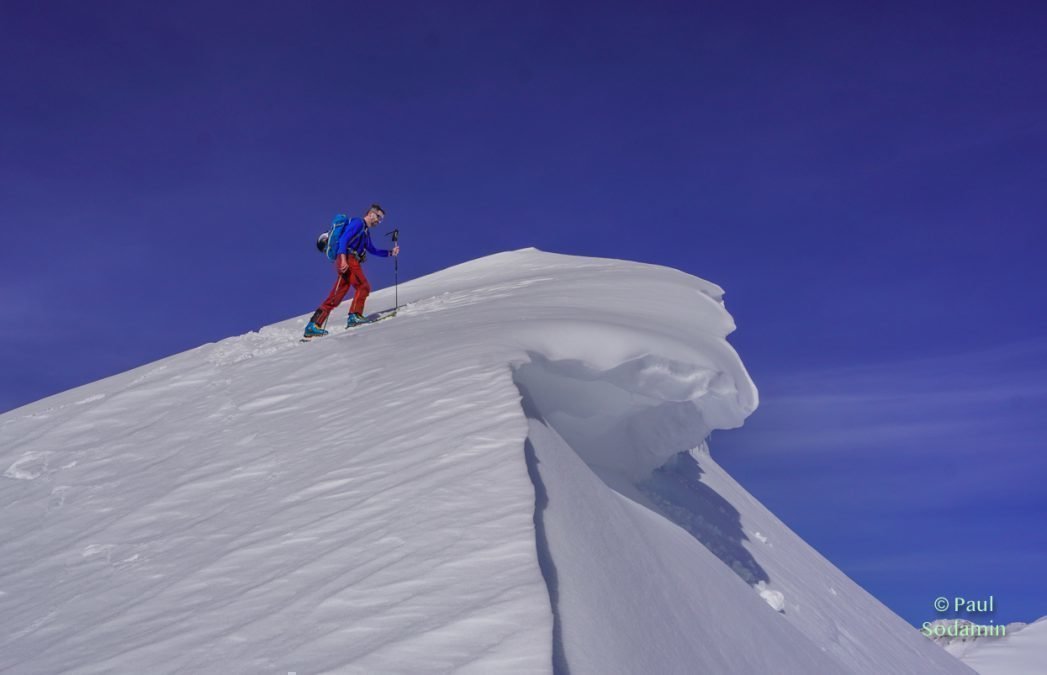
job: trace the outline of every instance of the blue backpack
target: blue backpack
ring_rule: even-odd
[[[321,234],[316,243],[317,249],[325,254],[328,259],[332,262],[336,260],[338,242],[349,223],[349,218],[344,214],[337,214],[332,221],[330,229],[325,233]]]

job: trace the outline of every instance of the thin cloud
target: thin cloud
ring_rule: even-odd
[[[1047,406],[1047,344],[1025,342],[978,352],[779,376],[762,389],[761,406],[747,424],[763,442],[752,450],[770,452],[787,448],[789,452],[804,453],[846,452],[858,448],[879,447],[882,452],[931,453],[948,448],[948,452],[964,452],[974,442],[1021,448],[1041,446],[1047,434],[1047,418],[1041,413]]]

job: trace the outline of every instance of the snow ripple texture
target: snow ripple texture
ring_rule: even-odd
[[[710,430],[738,426],[757,406],[757,392],[726,337],[735,328],[718,286],[670,269],[635,263],[557,255],[530,249],[486,257],[401,285],[399,295],[407,304],[395,319],[299,344],[304,316],[192,350],[9,412],[0,419],[0,672],[25,673],[906,673],[970,672],[865,593],[786,528],[720,469],[703,448]],[[392,288],[372,294],[371,310],[392,305]]]

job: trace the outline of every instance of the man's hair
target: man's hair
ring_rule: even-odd
[[[385,216],[385,210],[380,204],[376,203],[372,203],[367,211],[376,211],[381,212]]]

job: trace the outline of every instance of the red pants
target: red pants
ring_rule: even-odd
[[[319,326],[324,326],[330,313],[341,303],[351,286],[355,288],[354,294],[349,313],[362,314],[366,300],[370,292],[370,285],[363,272],[359,262],[351,255],[348,259],[348,268],[345,273],[339,273],[334,286],[326,299],[313,315],[313,321]],[[336,273],[339,267],[336,260],[335,265]]]

